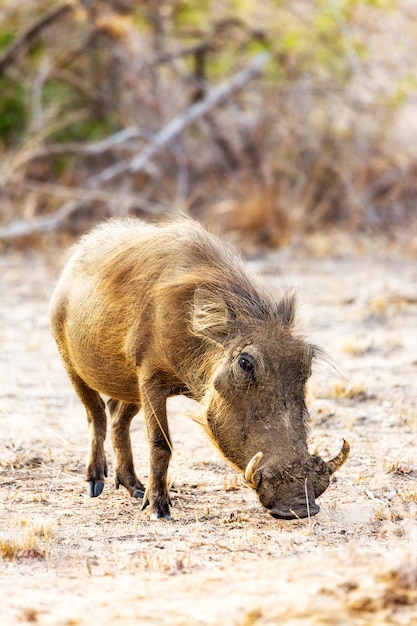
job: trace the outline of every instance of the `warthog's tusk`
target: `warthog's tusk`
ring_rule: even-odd
[[[263,452],[259,452],[252,457],[252,458],[248,463],[245,470],[244,475],[245,480],[254,488],[256,488],[259,481],[256,481],[255,476],[256,471],[263,457]]]
[[[350,446],[348,442],[344,438],[341,450],[338,455],[331,460],[326,463],[330,474],[332,474],[338,470],[343,464],[346,460],[349,454]]]

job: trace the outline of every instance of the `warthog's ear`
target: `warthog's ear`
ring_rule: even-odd
[[[296,303],[296,295],[294,290],[287,295],[278,302],[277,309],[277,314],[284,327],[290,329],[293,327],[295,319]]]
[[[194,303],[192,315],[192,326],[193,332],[197,335],[206,337],[220,343],[224,343],[231,330],[232,315],[223,299],[207,289],[203,288],[197,288],[194,294]]]

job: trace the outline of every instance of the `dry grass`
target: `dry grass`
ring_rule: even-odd
[[[337,399],[358,399],[366,397],[366,390],[365,383],[361,382],[353,383],[355,382],[350,383],[346,381],[337,381],[333,386],[330,392],[330,397]]]
[[[384,320],[387,316],[390,303],[388,298],[385,295],[375,296],[376,297],[371,298],[367,305],[366,310],[366,316],[370,317],[374,317],[380,320]]]
[[[53,522],[44,519],[30,520],[23,518],[12,518],[8,519],[8,530],[4,532],[0,538],[0,557],[6,560],[37,559],[44,559],[48,560],[50,554],[51,542],[54,536],[54,526]]]
[[[410,502],[417,503],[417,488],[409,490],[407,490],[399,493],[399,497],[405,502]]]
[[[411,407],[402,403],[398,407],[399,412],[399,416],[401,421],[407,429],[408,428],[411,432],[416,433],[417,431],[417,414],[415,410]]]
[[[235,472],[227,472],[225,477],[224,480],[224,489],[226,492],[229,491],[234,491],[240,489],[242,485],[242,480],[240,476]]]
[[[405,476],[417,476],[417,470],[412,464],[405,462],[399,458],[393,458],[395,459],[388,460],[384,462],[384,468],[387,473],[394,473],[398,475]]]
[[[358,338],[354,337],[346,340],[343,344],[343,351],[348,354],[352,356],[360,357],[369,352],[372,351],[373,345],[369,341],[369,339],[363,338]]]

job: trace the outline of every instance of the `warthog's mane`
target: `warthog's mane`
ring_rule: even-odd
[[[277,301],[268,290],[260,285],[257,279],[244,268],[241,259],[229,244],[221,241],[214,235],[208,232],[197,222],[187,219],[182,219],[160,226],[171,235],[166,252],[174,245],[176,252],[176,263],[175,268],[161,276],[159,287],[161,291],[182,291],[190,287],[195,290],[201,287],[222,298],[235,319],[276,321],[286,326],[292,326],[295,314],[295,300],[294,293],[284,295]]]
[[[289,327],[293,323],[295,311],[295,294],[284,294],[278,301],[244,268],[241,260],[232,247],[204,229],[199,223],[189,218],[178,218],[153,226],[135,218],[110,219],[100,225],[90,234],[85,235],[76,246],[80,252],[79,260],[88,262],[92,252],[100,250],[104,264],[94,264],[93,272],[101,276],[102,284],[115,291],[127,283],[133,288],[136,275],[141,277],[143,305],[151,295],[171,297],[180,301],[187,293],[191,296],[196,289],[203,287],[222,298],[232,314],[237,319],[275,321]],[[143,263],[147,264],[144,277]]]

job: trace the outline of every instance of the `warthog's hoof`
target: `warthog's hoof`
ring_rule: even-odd
[[[124,486],[133,498],[142,499],[145,493],[145,487],[138,478],[134,475],[124,475],[120,473],[116,473],[115,480],[115,485],[116,489],[119,489],[120,485]]]
[[[171,521],[171,517],[169,512],[164,514],[161,514],[161,512],[154,512],[150,515],[150,519],[151,521],[155,521],[159,519],[164,519],[168,521]]]
[[[100,496],[104,488],[104,481],[100,480],[96,480],[98,481],[88,481],[88,493],[90,497],[96,497]]]
[[[151,503],[148,497],[145,492],[144,500],[141,509],[143,512],[150,504],[150,515],[149,519],[152,521],[164,519],[171,522],[170,509],[171,501],[169,497],[163,499],[159,499]]]

